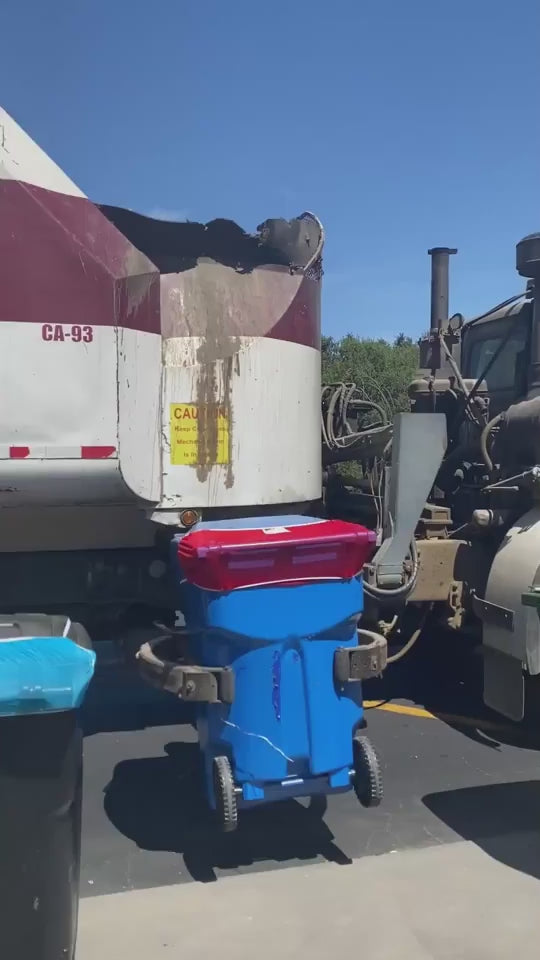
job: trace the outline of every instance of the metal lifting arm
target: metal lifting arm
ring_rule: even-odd
[[[404,562],[414,538],[415,530],[445,454],[447,441],[446,419],[443,414],[406,413],[395,416],[390,477],[383,542],[372,562],[376,585],[382,589],[389,588],[389,592],[403,584]]]

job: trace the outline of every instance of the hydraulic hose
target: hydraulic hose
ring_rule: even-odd
[[[502,353],[515,328],[510,324],[503,338],[477,379],[472,388],[466,397],[465,401],[457,415],[455,421],[452,425],[453,430],[457,429],[461,423],[468,407],[471,409],[471,404],[477,393],[480,386]]]
[[[493,463],[487,449],[487,445],[490,433],[501,421],[503,418],[503,413],[500,413],[487,423],[482,432],[480,440],[480,447],[483,460],[490,474],[493,470]]]
[[[451,353],[442,334],[439,337],[440,343],[446,355],[447,359],[463,393],[469,403],[469,393],[458,366]],[[482,427],[483,421],[481,418],[481,414],[471,406],[471,412],[478,425]]]
[[[396,653],[387,657],[387,665],[397,662],[407,655],[417,642],[423,630],[427,620],[427,618],[432,608],[433,604],[429,604],[422,617],[420,624],[403,647],[399,649]]]
[[[412,648],[416,643],[424,627],[424,620],[421,625],[414,631],[407,643],[394,654],[387,657],[387,666],[402,659]]]
[[[357,634],[371,641],[380,642],[384,643],[386,645],[387,642],[385,637],[381,634],[367,629],[361,628],[357,628]]]

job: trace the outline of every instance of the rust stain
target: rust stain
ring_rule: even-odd
[[[202,323],[202,341],[196,352],[195,400],[199,409],[197,465],[197,478],[202,483],[208,480],[211,471],[225,469],[225,485],[228,490],[234,485],[234,465],[232,457],[232,440],[234,432],[234,415],[232,394],[233,378],[238,369],[241,342],[239,338],[231,335],[230,314],[236,311],[230,283],[220,283],[220,272],[207,266],[207,271],[199,271],[196,287],[191,290],[194,308],[193,313]],[[220,466],[215,465],[218,458],[218,418],[221,411],[229,423],[228,436],[228,464]],[[191,275],[189,280],[193,281],[195,277]]]
[[[232,397],[233,376],[239,367],[239,354],[240,344],[236,339],[222,334],[219,315],[214,314],[207,326],[207,334],[197,351],[197,371],[195,389],[195,401],[198,406],[198,434],[197,477],[200,482],[206,481],[218,458],[218,417],[221,412],[228,421],[228,463],[226,467],[225,485],[229,490],[234,484],[234,466],[232,458],[232,440],[234,429],[234,415]],[[231,355],[231,346],[235,347]],[[231,344],[233,338],[236,342]]]

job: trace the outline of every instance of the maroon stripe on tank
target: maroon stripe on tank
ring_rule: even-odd
[[[208,329],[208,306],[201,286],[202,309],[188,308],[182,295],[173,307],[168,301],[168,291],[178,287],[181,293],[187,277],[184,273],[160,275],[154,264],[131,243],[89,199],[59,193],[11,179],[0,180],[0,321],[43,324],[118,327],[175,337],[199,336],[266,337],[320,349],[320,281],[298,274],[292,275],[286,266],[261,266],[246,274],[244,308],[234,311],[223,309],[219,301],[215,302],[213,329]]]
[[[160,334],[159,274],[155,266],[126,239],[87,198],[69,196],[10,179],[0,181],[0,285],[2,290],[0,321],[101,326],[116,326]]]

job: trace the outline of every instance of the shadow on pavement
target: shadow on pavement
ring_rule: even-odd
[[[366,684],[364,695],[367,700],[381,701],[406,700],[424,708],[467,738],[490,749],[498,749],[502,744],[540,750],[540,725],[538,713],[521,724],[514,724],[490,710],[483,703],[483,677],[481,647],[470,639],[452,634],[427,630],[414,648],[402,661],[389,665],[381,679]]]
[[[401,660],[388,666],[380,680],[372,681],[365,685],[365,699],[401,699],[408,700],[436,714],[444,712],[479,716],[478,711],[484,710],[482,702],[482,661],[476,644],[462,637],[426,629],[412,651]]]
[[[217,879],[216,870],[232,870],[261,861],[325,860],[343,865],[353,862],[335,845],[333,835],[322,819],[324,812],[319,803],[308,808],[293,800],[241,812],[236,834],[223,835],[214,825],[204,795],[199,749],[196,743],[173,743],[164,747],[168,756],[124,761],[116,766],[112,779],[106,788],[104,805],[107,815],[114,826],[143,850],[175,852],[182,855],[187,869],[194,880],[201,882],[212,882]]]
[[[168,693],[163,693],[148,686],[140,677],[134,664],[127,664],[113,654],[107,659],[102,653],[98,653],[96,671],[81,710],[81,719],[84,736],[91,736],[97,733],[140,730],[149,727],[190,723],[193,717],[193,709]]]
[[[475,843],[490,856],[504,864],[540,880],[540,780],[505,783],[435,793],[424,796],[423,803],[428,809],[464,839]]]

